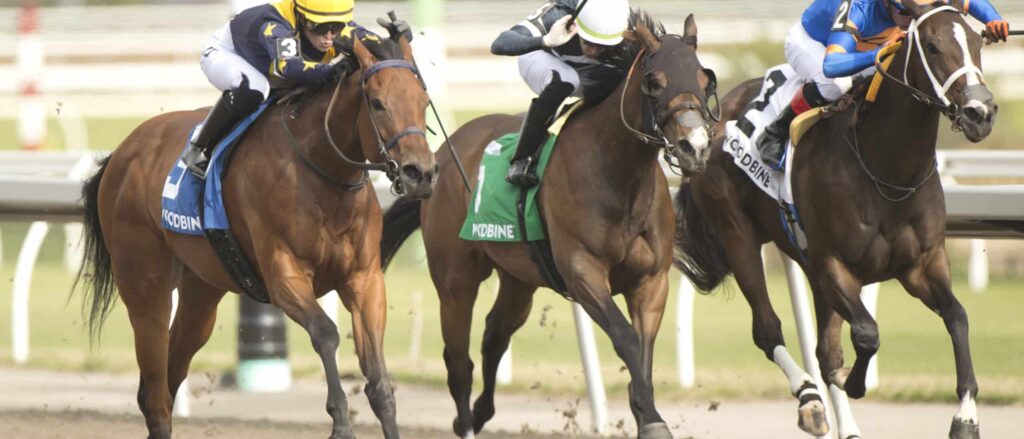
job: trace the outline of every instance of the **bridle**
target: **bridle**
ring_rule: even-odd
[[[705,96],[701,100],[700,104],[686,103],[676,105],[657,114],[654,106],[656,98],[641,86],[641,90],[644,99],[641,107],[645,117],[650,119],[650,123],[645,126],[643,131],[633,128],[626,119],[624,106],[626,99],[626,92],[638,65],[643,60],[644,68],[647,62],[654,54],[645,54],[646,50],[642,49],[634,60],[628,72],[620,97],[620,117],[623,124],[632,134],[642,142],[665,150],[664,157],[671,169],[680,168],[677,157],[678,146],[669,140],[663,131],[662,124],[677,112],[684,110],[699,111],[702,117],[701,121],[695,121],[691,112],[687,111],[677,118],[677,124],[695,129],[702,124],[710,138],[714,137],[714,132],[720,119],[721,113],[713,71],[709,69],[704,69],[710,76],[709,90],[705,90]],[[676,38],[686,43],[696,38],[673,35],[666,35],[661,38]],[[711,110],[709,103],[711,96],[715,101],[715,111]],[[645,76],[649,73],[645,71]],[[652,133],[644,132],[648,130]]]
[[[363,177],[359,182],[351,183],[340,181],[323,170],[311,160],[299,149],[294,137],[286,122],[286,118],[282,116],[282,123],[293,147],[309,166],[319,175],[326,180],[347,190],[353,190],[360,189],[368,183],[369,179],[368,171],[382,171],[392,183],[392,191],[397,195],[404,194],[404,189],[399,178],[400,172],[398,162],[391,156],[390,151],[402,139],[408,136],[422,136],[426,139],[426,133],[417,127],[413,126],[405,128],[386,142],[382,138],[378,125],[371,108],[369,116],[378,144],[378,150],[385,161],[378,163],[367,163],[350,159],[338,146],[333,139],[329,126],[329,121],[341,87],[347,78],[343,77],[338,80],[333,93],[330,102],[324,116],[323,127],[327,140],[336,156],[347,165],[354,167],[363,171]],[[364,103],[370,109],[370,101],[366,85],[370,77],[386,68],[405,68],[410,70],[417,78],[424,89],[426,88],[419,71],[414,64],[403,60],[386,60],[374,64],[366,68],[362,74],[360,81],[360,88]],[[353,128],[358,122],[358,118],[353,118]]]
[[[880,60],[876,60],[876,70],[885,78],[909,90],[914,99],[937,109],[952,121],[954,129],[959,129],[959,108],[956,103],[951,102],[946,95],[951,86],[960,78],[971,73],[976,74],[983,82],[984,76],[980,68],[972,64],[962,66],[950,75],[944,82],[940,82],[933,71],[925,56],[919,31],[920,25],[929,18],[941,12],[948,12],[961,13],[956,8],[946,5],[931,10],[911,21],[907,33],[907,47],[902,80],[890,74]],[[935,93],[933,96],[909,84],[909,67],[911,56],[915,49]]]

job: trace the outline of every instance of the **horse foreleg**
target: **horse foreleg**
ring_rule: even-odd
[[[292,257],[282,254],[277,254],[267,280],[271,302],[307,331],[314,349],[320,357],[324,368],[328,389],[326,408],[333,421],[331,439],[355,439],[348,419],[348,406],[346,396],[341,386],[336,360],[336,353],[340,340],[336,325],[319,305],[316,301],[311,279]]]
[[[847,395],[853,398],[863,397],[866,392],[866,376],[868,364],[879,348],[879,339],[877,323],[867,310],[860,297],[861,282],[849,272],[845,265],[833,256],[823,258],[822,266],[809,270],[809,277],[819,290],[819,300],[824,300],[851,325],[851,338],[856,354],[856,358],[854,364],[845,380],[839,379],[834,380]]]
[[[937,248],[923,257],[920,265],[916,266],[899,279],[908,292],[919,299],[927,306],[941,316],[952,340],[957,376],[957,394],[961,402],[961,407],[953,419],[950,432],[950,439],[971,439],[980,437],[980,426],[977,415],[976,400],[978,389],[971,358],[968,335],[968,318],[966,312],[954,295],[951,286],[948,261],[944,246],[940,244]]]
[[[393,388],[387,369],[383,353],[383,343],[387,313],[387,305],[383,275],[378,264],[374,262],[366,272],[356,275],[341,289],[343,302],[352,315],[353,338],[360,368],[367,380],[364,390],[374,413],[381,423],[385,439],[395,439],[400,437],[396,419],[396,407]]]
[[[625,364],[631,379],[628,387],[630,407],[636,420],[640,439],[659,439],[672,437],[667,425],[655,407],[652,384],[645,370],[640,336],[616,305],[612,299],[608,276],[609,269],[592,256],[581,251],[572,256],[571,270],[562,270],[570,275],[566,280],[571,296],[580,304],[595,323],[604,330],[611,340],[617,354]]]
[[[451,284],[435,277],[435,285],[439,295],[442,336],[444,343],[443,356],[447,371],[447,383],[456,408],[457,415],[453,423],[453,431],[456,436],[466,439],[475,437],[473,417],[470,407],[470,400],[472,389],[474,365],[469,355],[469,348],[473,309],[480,283],[467,279],[451,279]],[[454,269],[447,272],[450,276],[459,277],[465,275]]]
[[[821,374],[828,388],[836,418],[836,422],[840,439],[856,439],[862,437],[859,428],[853,416],[848,397],[843,389],[849,371],[843,368],[843,353],[840,339],[843,320],[829,305],[827,300],[819,294],[820,290],[812,285],[815,295],[814,303],[818,325],[818,343],[816,351]]]
[[[531,310],[533,295],[536,289],[499,270],[500,284],[496,300],[486,319],[486,325],[482,342],[482,361],[484,388],[473,405],[473,427],[476,432],[480,431],[486,422],[493,418],[495,413],[494,398],[498,366],[510,343],[511,336],[526,322]]]
[[[194,274],[186,273],[179,288],[179,296],[178,309],[171,328],[168,370],[168,384],[171,397],[175,398],[179,387],[187,376],[191,360],[198,351],[208,340],[215,326],[217,306],[227,291],[212,286],[197,278]]]
[[[633,326],[640,338],[641,348],[641,360],[644,370],[644,377],[648,382],[652,381],[654,343],[661,325],[669,290],[667,273],[659,273],[659,274],[645,278],[638,287],[626,295],[627,304]]]

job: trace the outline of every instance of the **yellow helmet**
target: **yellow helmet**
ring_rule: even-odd
[[[354,5],[354,0],[294,0],[297,11],[303,15],[308,20],[315,23],[341,22],[346,23],[352,21]]]

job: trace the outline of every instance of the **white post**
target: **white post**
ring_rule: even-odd
[[[863,287],[861,293],[861,299],[872,318],[877,319],[877,306],[880,284],[876,283]],[[874,389],[878,387],[878,356],[877,352],[870,360],[866,374],[865,384],[867,389]]]
[[[412,326],[410,336],[409,360],[414,364],[418,364],[421,349],[423,321],[422,302],[422,292],[418,290],[412,291],[412,305],[413,309]]]
[[[681,275],[677,292],[677,314],[676,318],[677,352],[678,373],[681,386],[685,388],[692,388],[695,384],[694,321],[693,320],[694,310],[695,288],[685,275]]]
[[[977,239],[971,239],[971,250],[968,265],[968,274],[969,284],[972,292],[979,293],[984,292],[988,285],[989,281],[989,262],[985,240]]]
[[[413,44],[417,65],[423,78],[430,96],[436,107],[443,124],[447,128],[453,126],[453,116],[447,104],[447,81],[448,75],[447,48],[444,36],[444,22],[445,0],[412,0],[414,14],[413,25],[416,33]],[[435,135],[428,133],[428,139],[432,149],[439,148],[443,142],[442,132],[438,129]],[[427,125],[436,127],[432,111],[427,109]]]
[[[187,375],[179,387],[175,397],[172,409],[172,414],[176,416],[186,418],[191,416],[191,409],[189,387]],[[177,289],[172,290],[172,306],[170,324],[172,326],[177,312],[179,300],[179,293]]]
[[[815,354],[816,344],[815,328],[810,305],[807,298],[808,294],[803,272],[797,263],[790,259],[785,253],[780,250],[780,255],[784,263],[798,336],[805,371],[814,379],[826,408],[827,419],[830,426],[835,426],[835,417],[832,412],[832,405],[828,389],[825,385],[820,372],[820,368]],[[819,438],[827,438],[831,436],[822,436]]]
[[[24,2],[20,10],[18,31],[19,37],[16,61],[18,72],[20,103],[20,111],[18,129],[22,150],[35,151],[40,149],[46,137],[46,114],[38,83],[42,73],[45,59],[44,48],[38,37],[38,9],[33,2]]]
[[[592,421],[592,429],[599,434],[604,434],[607,429],[607,402],[592,324],[591,320],[582,307],[577,303],[572,303],[573,314],[589,397],[591,405]]]
[[[12,330],[12,353],[15,364],[23,364],[27,361],[29,353],[29,295],[32,275],[40,249],[49,229],[49,224],[38,221],[31,224],[19,254],[14,275],[12,298],[11,316]]]

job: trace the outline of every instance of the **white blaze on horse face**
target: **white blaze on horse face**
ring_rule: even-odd
[[[685,137],[688,143],[693,147],[695,151],[699,153],[705,149],[708,145],[709,141],[708,133],[705,127],[699,127],[701,128],[691,129],[690,131]]]
[[[832,400],[835,414],[836,413],[839,435],[838,437],[842,439],[854,437],[862,437],[859,428],[854,419],[847,394],[836,385],[831,383],[829,390]]]
[[[960,409],[953,419],[955,419],[965,423],[977,425],[978,423],[977,411],[975,401],[972,396],[968,393],[961,401]]]
[[[782,370],[786,376],[790,384],[791,393],[798,397],[801,396],[796,394],[805,383],[813,383],[811,376],[802,370],[793,359],[783,345],[777,345],[773,351],[773,360]],[[815,389],[813,392],[818,393]]]
[[[975,72],[975,65],[973,61],[967,40],[966,32],[960,23],[953,23],[953,31],[955,39],[961,47],[963,55],[963,66],[970,68],[965,75],[968,86],[981,84],[980,80]]]

